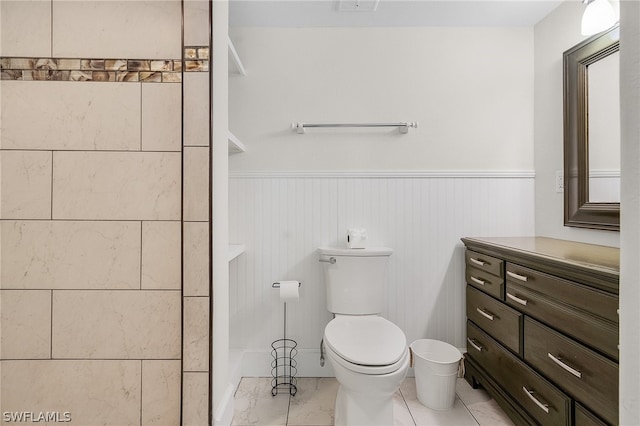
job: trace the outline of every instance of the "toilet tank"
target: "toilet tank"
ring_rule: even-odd
[[[383,312],[385,304],[389,257],[393,251],[388,248],[377,248],[355,249],[329,248],[322,247],[318,249],[323,269],[328,311],[338,314],[350,314],[354,315],[377,314]]]

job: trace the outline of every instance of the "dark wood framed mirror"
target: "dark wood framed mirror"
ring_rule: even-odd
[[[614,101],[607,99],[613,107],[599,105],[601,98],[594,96],[597,91],[589,82],[591,69],[595,82],[596,68],[600,72],[600,63],[612,63],[615,67],[619,67],[619,27],[615,26],[611,29],[585,40],[563,53],[564,84],[564,226],[610,230],[620,230],[619,179],[619,127],[619,95],[618,72],[607,65],[607,69],[611,74],[611,81],[606,77],[607,84],[615,84],[616,95],[611,95]],[[596,157],[611,154],[614,158],[617,151],[617,195],[615,185],[610,194],[594,196],[596,186],[592,177],[598,173],[590,165]],[[596,150],[594,120],[601,125],[597,133],[605,148]],[[602,119],[595,117],[598,105],[608,116]],[[602,123],[612,127],[603,131],[601,127]],[[615,179],[615,165],[609,167]],[[617,118],[612,110],[617,108],[618,113]],[[589,140],[592,132],[594,137]]]

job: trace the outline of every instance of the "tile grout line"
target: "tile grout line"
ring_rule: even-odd
[[[53,357],[53,299],[54,295],[53,294],[54,290],[52,288],[50,291],[50,311],[51,309],[50,316],[50,322],[51,320],[50,329],[50,358],[52,361]]]
[[[53,43],[54,26],[53,22],[54,18],[54,14],[53,11],[54,7],[53,2],[55,0],[51,0],[50,3],[50,53],[52,58],[53,56],[53,47],[54,41]]]
[[[52,149],[51,154],[51,186],[50,190],[51,194],[50,207],[50,221],[53,221],[53,214],[54,192],[54,152]]]
[[[142,426],[143,420],[143,361],[141,358],[140,363],[140,413],[140,426]]]
[[[139,151],[143,153],[143,129],[145,124],[143,112],[143,108],[144,96],[143,94],[144,90],[142,82],[141,81],[139,85],[140,89],[140,131],[139,136],[140,140],[139,145]]]
[[[471,411],[465,402],[460,396],[456,390],[456,398],[459,399],[462,404],[467,411],[474,420],[478,426],[480,423],[473,413]]]
[[[287,410],[285,424],[286,425],[288,426],[289,424],[289,418],[291,403],[291,399],[292,397],[289,393],[288,399]]]
[[[143,276],[143,243],[144,237],[143,239],[144,232],[143,228],[144,226],[144,222],[142,219],[140,222],[140,255],[139,259],[140,263],[139,284],[139,290],[143,290],[142,286]]]
[[[415,426],[417,426],[417,423],[415,419],[411,410],[401,389],[398,389],[398,391],[399,391],[406,408],[409,413],[414,425]]]

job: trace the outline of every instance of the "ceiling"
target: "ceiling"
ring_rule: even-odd
[[[303,27],[357,27],[446,26],[496,26],[500,27],[517,26],[533,26],[559,5],[563,0],[390,0],[378,0],[376,11],[366,10],[375,4],[377,0],[230,0],[229,15],[230,26]],[[348,9],[356,9],[356,1],[359,9],[355,11]]]

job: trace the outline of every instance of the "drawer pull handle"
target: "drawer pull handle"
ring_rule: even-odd
[[[507,297],[512,300],[522,305],[526,306],[528,302],[527,300],[523,299],[520,298],[509,293],[506,293]]]
[[[481,352],[483,349],[484,348],[480,345],[474,340],[470,338],[467,338],[468,343],[474,348],[477,350]]]
[[[468,259],[473,263],[479,266],[484,266],[485,264],[485,262],[471,257]]]
[[[517,280],[521,281],[526,282],[528,278],[526,276],[522,275],[509,271],[507,271],[507,275]]]
[[[548,353],[548,357],[552,360],[558,365],[570,373],[579,378],[581,378],[581,372],[575,369],[564,363],[561,359],[556,357],[550,353]]]
[[[532,401],[546,413],[549,413],[549,405],[541,402],[535,397],[533,396],[534,392],[529,390],[524,386],[522,388],[523,390]]]
[[[477,284],[480,285],[484,286],[486,282],[483,280],[477,278],[473,276],[470,276],[471,281],[472,281]]]
[[[480,308],[476,308],[477,312],[486,318],[492,321],[494,320],[494,315],[488,313],[484,310]]]

